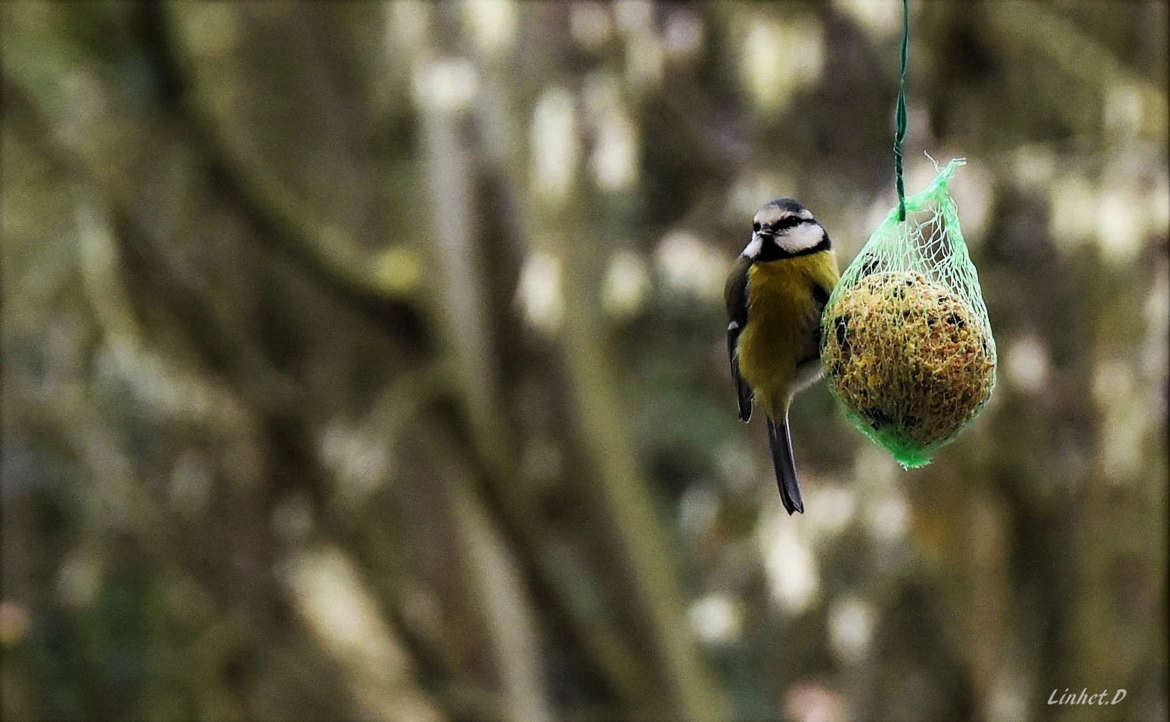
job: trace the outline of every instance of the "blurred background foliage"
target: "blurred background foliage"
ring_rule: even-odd
[[[761,423],[738,425],[725,353],[721,282],[761,202],[793,195],[818,213],[846,265],[893,202],[891,147],[900,4],[873,0],[801,3],[406,1],[380,3],[5,2],[2,7],[3,477],[2,701],[4,719],[606,718],[980,719],[1099,718],[1103,709],[1047,707],[1050,692],[1126,688],[1128,698],[1105,717],[1166,718],[1167,98],[1167,4],[1160,2],[913,2],[907,189],[919,190],[934,173],[927,158],[968,157],[953,186],[1000,348],[1000,384],[985,414],[929,467],[906,473],[849,427],[822,387],[797,399],[792,427],[808,512],[788,519],[779,506]]]

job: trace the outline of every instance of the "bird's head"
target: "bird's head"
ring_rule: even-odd
[[[831,248],[828,235],[809,210],[793,199],[779,199],[770,202],[761,207],[753,217],[752,238],[742,254],[756,261],[768,261],[807,254]]]

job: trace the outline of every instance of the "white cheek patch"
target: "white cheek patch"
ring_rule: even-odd
[[[824,238],[824,229],[816,223],[805,223],[791,229],[777,238],[777,243],[785,252],[793,254],[808,250],[819,244]]]
[[[752,239],[743,250],[742,255],[752,259],[754,259],[758,257],[762,249],[762,239],[758,234],[753,234]]]

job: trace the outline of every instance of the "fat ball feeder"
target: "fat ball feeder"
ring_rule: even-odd
[[[887,450],[906,468],[926,465],[936,451],[956,437],[984,409],[995,387],[997,358],[994,340],[975,268],[961,232],[956,205],[947,186],[964,159],[952,160],[923,192],[905,197],[901,153],[907,125],[905,86],[909,30],[908,0],[904,0],[900,82],[896,109],[895,172],[898,204],[875,230],[843,275],[827,302],[821,318],[821,357],[828,388],[844,407],[847,418],[870,439]]]

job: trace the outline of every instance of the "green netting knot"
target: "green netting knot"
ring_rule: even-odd
[[[948,191],[948,181],[964,160],[952,160],[924,191],[904,199],[905,220],[899,220],[901,207],[895,207],[875,231],[842,276],[822,315],[822,360],[829,389],[844,406],[851,422],[878,444],[886,448],[905,468],[928,464],[933,453],[953,439],[985,407],[995,385],[996,350],[975,267],[971,261],[959,225],[956,206]]]

